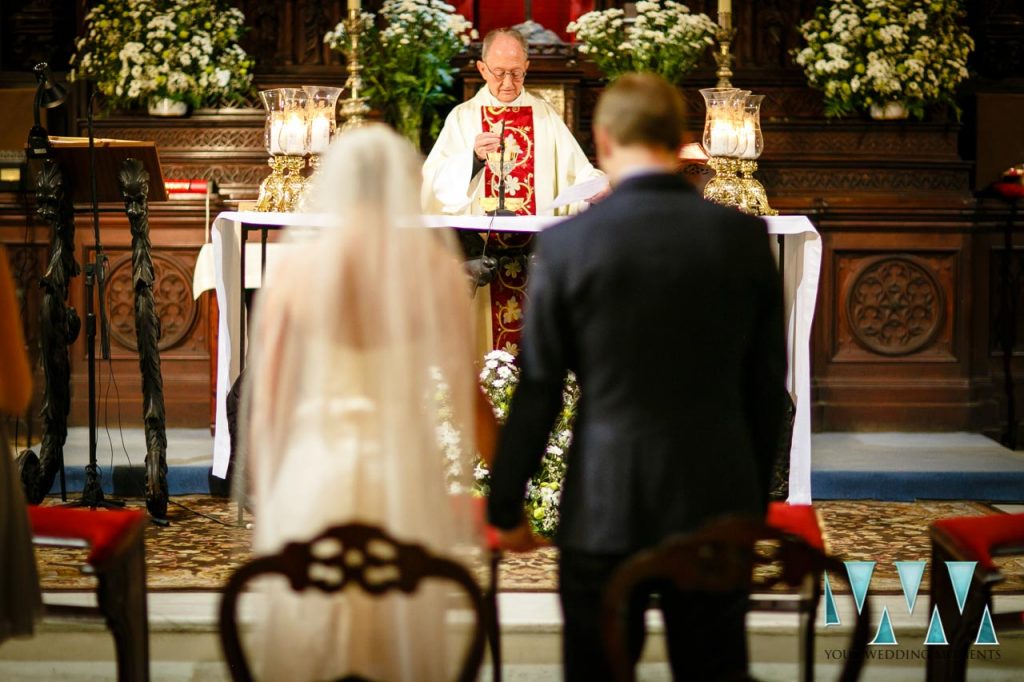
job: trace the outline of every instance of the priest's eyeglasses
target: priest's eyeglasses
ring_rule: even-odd
[[[514,83],[520,83],[524,81],[526,73],[525,70],[518,69],[510,70],[506,70],[500,69],[496,70],[492,69],[486,63],[481,61],[481,62],[490,73],[498,80],[502,83],[509,76]]]

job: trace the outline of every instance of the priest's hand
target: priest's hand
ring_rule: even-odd
[[[474,143],[474,151],[477,157],[482,160],[486,160],[488,153],[499,151],[500,141],[500,134],[492,132],[483,132],[476,136]]]
[[[535,534],[527,521],[524,520],[519,526],[510,530],[503,530],[499,529],[499,546],[504,550],[512,552],[526,552],[550,545],[548,540]]]

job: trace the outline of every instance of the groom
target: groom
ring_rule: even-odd
[[[690,531],[719,515],[734,513],[763,517],[783,413],[785,354],[781,285],[763,221],[703,201],[675,171],[684,128],[684,106],[678,91],[658,76],[633,74],[621,77],[603,93],[595,111],[594,134],[599,163],[615,187],[610,197],[580,215],[546,230],[537,240],[520,359],[522,373],[493,467],[489,516],[509,549],[526,550],[535,545],[523,512],[524,488],[543,456],[548,435],[562,404],[562,386],[567,370],[575,371],[582,393],[560,508],[560,595],[564,618],[564,666],[566,680],[604,680],[610,675],[600,636],[601,592],[612,573],[630,555],[675,533]],[[747,663],[744,624],[747,595],[679,593],[666,588],[659,592],[675,679],[719,680],[745,672]],[[644,638],[642,605],[630,611],[630,648],[638,658]]]

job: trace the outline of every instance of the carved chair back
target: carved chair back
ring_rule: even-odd
[[[631,596],[646,584],[666,581],[678,590],[713,592],[747,591],[762,592],[784,587],[791,589],[804,585],[808,577],[820,585],[822,573],[828,571],[830,578],[840,577],[846,581],[845,566],[841,561],[795,537],[756,520],[742,517],[730,517],[714,522],[691,534],[673,536],[654,548],[638,552],[616,571],[605,590],[602,615],[603,636],[615,679],[623,682],[635,680],[635,672],[629,656],[626,632],[626,618]],[[848,649],[849,653],[839,678],[844,682],[858,680],[868,640],[871,608],[866,600],[852,631]]]
[[[250,682],[254,679],[240,641],[237,622],[237,604],[245,584],[258,576],[277,574],[287,577],[292,589],[298,592],[313,589],[326,593],[337,593],[351,586],[377,597],[396,590],[411,595],[425,578],[437,578],[455,582],[468,597],[475,616],[472,638],[463,657],[457,679],[461,682],[475,680],[482,662],[485,642],[484,619],[484,603],[481,588],[467,569],[456,561],[435,555],[418,544],[398,542],[378,527],[355,523],[331,527],[309,542],[288,543],[278,554],[253,559],[232,573],[225,588],[219,614],[221,644],[234,682]],[[341,678],[338,682],[354,682],[365,678],[351,675]]]

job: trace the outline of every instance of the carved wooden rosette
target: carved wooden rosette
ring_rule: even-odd
[[[68,347],[78,336],[81,324],[76,310],[66,305],[70,280],[81,272],[74,256],[74,219],[70,193],[65,186],[60,168],[53,160],[47,160],[37,177],[38,214],[51,226],[51,247],[49,263],[41,281],[43,293],[41,323],[41,342],[45,381],[41,412],[42,438],[39,456],[27,449],[18,458],[18,466],[26,499],[32,504],[38,504],[49,491],[63,460],[63,449],[67,435],[67,421],[70,404],[70,361]]]
[[[118,177],[132,234],[132,280],[135,297],[135,325],[142,383],[144,424],[147,444],[146,465],[146,493],[147,507],[151,515],[157,518],[165,518],[168,498],[166,451],[166,422],[159,349],[160,327],[153,290],[155,278],[149,234],[147,196],[150,179],[141,162],[135,159],[127,159],[123,165]]]

